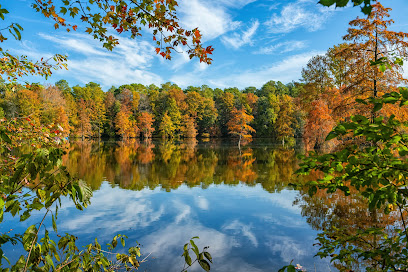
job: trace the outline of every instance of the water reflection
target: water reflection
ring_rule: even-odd
[[[140,190],[145,188],[154,189],[159,187],[169,191],[176,189],[183,184],[192,187],[198,186],[205,188],[212,184],[238,185],[241,181],[250,186],[259,184],[269,192],[278,192],[287,187],[292,177],[296,164],[295,150],[277,149],[270,146],[246,147],[240,150],[235,146],[207,144],[197,144],[196,140],[177,144],[170,142],[157,142],[159,143],[133,141],[116,143],[80,142],[72,144],[64,161],[70,170],[79,174],[79,176],[88,182],[94,190],[98,189],[104,180],[125,189]]]
[[[122,233],[144,244],[143,251],[153,256],[143,269],[150,271],[178,271],[184,265],[181,256],[182,245],[191,237],[199,235],[200,239],[198,243],[200,247],[209,246],[214,259],[213,271],[276,271],[294,259],[306,267],[327,270],[329,262],[312,258],[316,251],[313,245],[316,233],[302,217],[300,207],[292,204],[299,194],[288,186],[292,181],[297,162],[294,150],[278,148],[271,145],[253,143],[239,150],[236,145],[189,141],[180,143],[168,142],[145,142],[130,141],[117,143],[89,142],[80,142],[72,144],[64,162],[72,172],[78,173],[80,177],[87,181],[95,191],[91,206],[82,213],[78,213],[74,208],[65,208],[62,229],[78,234],[85,239],[91,239],[97,233],[100,241],[117,233]]]
[[[340,240],[344,241],[339,249],[343,250],[349,247],[357,248],[363,251],[388,250],[391,255],[394,249],[390,248],[381,235],[370,233],[363,233],[363,231],[368,231],[372,228],[377,228],[384,229],[388,237],[396,237],[395,228],[401,223],[399,215],[396,211],[386,214],[381,210],[376,210],[370,211],[367,203],[359,193],[354,189],[349,196],[345,196],[343,192],[338,192],[331,194],[326,194],[324,190],[320,190],[312,197],[305,191],[300,191],[295,204],[301,208],[301,214],[305,217],[308,224],[314,229],[323,232],[326,241],[332,241],[332,239]],[[341,271],[366,271],[368,266],[375,271],[383,271],[382,266],[384,263],[379,254],[377,256],[373,254],[371,258],[365,258],[356,254],[350,254],[347,263],[334,262],[334,266]]]
[[[82,244],[90,243],[97,235],[99,242],[106,243],[117,233],[128,235],[131,244],[138,240],[143,246],[144,255],[152,253],[147,263],[143,264],[142,271],[180,271],[183,265],[181,254],[183,244],[194,236],[200,236],[198,247],[209,246],[214,259],[213,271],[276,271],[293,260],[311,271],[364,271],[365,264],[375,267],[376,263],[358,262],[330,266],[328,260],[313,258],[319,248],[313,246],[318,232],[324,231],[333,236],[345,235],[352,237],[360,230],[375,226],[380,227],[391,226],[397,222],[395,214],[370,213],[365,202],[353,191],[354,197],[344,197],[343,193],[327,195],[321,190],[312,198],[307,193],[307,189],[298,191],[292,189],[288,183],[296,182],[294,174],[297,164],[295,150],[279,148],[270,145],[253,142],[240,150],[234,145],[214,143],[199,143],[195,141],[179,143],[169,142],[147,142],[129,141],[125,142],[85,142],[71,143],[63,163],[92,187],[94,191],[91,205],[82,212],[78,211],[70,201],[64,201],[58,217],[60,233],[69,232],[79,237]],[[21,232],[29,225],[40,221],[41,216],[34,214],[30,221],[19,223],[17,218],[6,220],[5,226]],[[367,242],[376,246],[380,239],[372,235]],[[352,246],[367,247],[367,243],[356,240]],[[44,225],[51,229],[51,223],[49,219]],[[200,271],[199,266],[190,271]],[[335,227],[337,232],[329,232]],[[15,250],[10,247],[5,252]]]

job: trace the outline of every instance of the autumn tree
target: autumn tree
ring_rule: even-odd
[[[217,117],[217,110],[215,106],[214,100],[203,96],[199,93],[200,89],[198,87],[196,91],[188,91],[186,97],[186,102],[187,106],[186,111],[186,115],[191,117],[193,121],[197,125],[196,130],[197,130],[196,134],[199,133],[202,135],[209,135],[211,129],[215,124]]]
[[[62,130],[60,132],[63,137],[68,137],[70,133],[70,129],[69,120],[67,115],[63,106],[60,106],[55,109],[56,113],[54,121],[54,124],[58,125],[60,130]]]
[[[177,102],[174,97],[169,97],[166,104],[166,111],[171,120],[172,125],[174,128],[174,132],[172,132],[177,134],[180,131],[181,127],[181,118],[182,120],[181,112],[177,104]]]
[[[81,98],[78,103],[78,125],[76,129],[77,134],[79,134],[82,138],[83,141],[85,137],[89,137],[91,134],[92,129],[88,112],[85,101]]]
[[[295,115],[294,116],[295,110],[295,106],[293,100],[290,96],[286,95],[280,95],[279,98],[279,108],[278,117],[275,122],[274,127],[277,139],[282,141],[283,146],[285,143],[285,141],[291,144],[295,143],[294,142],[294,138],[296,122]]]
[[[211,98],[204,98],[201,105],[201,108],[199,108],[199,113],[201,113],[197,116],[197,120],[198,130],[201,136],[210,136],[216,129],[216,123],[218,116],[219,115],[213,99]]]
[[[306,123],[304,131],[304,135],[303,139],[307,150],[317,148],[321,148],[325,142],[326,137],[335,125],[335,122],[331,116],[331,112],[327,104],[327,102],[322,99],[320,100],[316,100],[311,103],[311,109],[308,114]]]
[[[228,124],[232,117],[232,111],[233,111],[235,107],[234,102],[234,96],[232,93],[228,92],[222,92],[221,90],[221,93],[216,95],[215,99],[217,111],[219,113],[218,118],[218,122],[222,135],[224,136],[228,135],[229,132],[227,123]]]
[[[312,84],[315,88],[317,93],[323,93],[326,89],[331,87],[333,83],[329,73],[328,60],[325,55],[318,55],[311,58],[308,62],[305,68],[303,68],[301,73],[302,77],[302,81],[303,81],[307,84]]]
[[[160,135],[164,138],[172,138],[174,137],[174,133],[176,129],[175,125],[174,125],[172,120],[170,116],[169,116],[167,112],[166,111],[160,123],[159,127],[159,131]]]
[[[64,110],[68,118],[69,124],[71,128],[77,127],[78,123],[78,110],[76,102],[72,92],[72,88],[71,88],[66,80],[61,80],[57,82],[56,81],[55,85],[61,92],[63,96],[65,101],[65,105]]]
[[[257,107],[257,114],[255,117],[255,126],[258,136],[271,137],[273,136],[273,127],[275,122],[278,117],[279,108],[278,97],[277,95],[271,92],[266,94],[265,96],[260,96],[258,100]]]
[[[119,112],[120,108],[120,104],[116,99],[113,92],[109,90],[106,94],[104,104],[105,106],[106,118],[104,130],[106,134],[112,137],[115,135],[115,122],[116,114]]]
[[[139,127],[145,140],[150,139],[155,129],[153,128],[153,124],[154,120],[153,116],[147,112],[142,112],[138,117]]]
[[[357,18],[349,23],[351,27],[348,30],[348,34],[342,38],[348,42],[348,46],[338,47],[336,55],[340,58],[347,58],[349,63],[347,65],[348,85],[344,88],[344,92],[349,92],[353,94],[352,101],[356,98],[377,97],[379,94],[389,92],[392,87],[407,81],[402,77],[402,59],[408,57],[408,33],[392,31],[388,28],[395,22],[390,18],[389,11],[392,9],[383,7],[378,1],[372,5],[372,13],[365,18]],[[346,103],[355,107],[354,103]]]
[[[39,123],[40,121],[40,116],[41,108],[40,99],[38,93],[34,91],[26,89],[23,89],[17,92],[18,109],[19,113],[19,115],[22,117],[30,116],[33,121]]]
[[[68,116],[63,117],[62,115],[66,115],[66,102],[64,96],[62,92],[57,86],[49,86],[40,88],[41,106],[42,110],[41,115],[41,121],[43,124],[58,123],[57,118],[60,122],[62,119],[64,124],[60,124],[63,128],[69,131]]]
[[[185,115],[183,116],[182,129],[182,134],[184,138],[191,138],[195,139],[197,134],[196,124],[194,118],[187,115]]]
[[[238,110],[234,108],[231,113],[232,115],[231,121],[230,119],[227,124],[228,128],[230,134],[238,137],[238,146],[240,147],[242,139],[243,140],[249,140],[252,138],[251,133],[253,133],[256,131],[248,124],[255,118],[251,115],[248,115],[245,111],[245,109],[242,109]]]
[[[118,131],[119,135],[123,138],[121,139],[126,139],[138,137],[139,131],[139,129],[137,125],[136,120],[133,119],[131,111],[126,107],[122,107],[121,109],[116,116],[115,122],[115,126]]]

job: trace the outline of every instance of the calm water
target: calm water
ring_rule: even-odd
[[[315,218],[320,216],[311,216],[311,208],[305,209],[303,193],[290,189],[289,182],[295,182],[292,177],[297,163],[294,150],[286,150],[259,142],[255,142],[239,151],[235,145],[215,143],[185,143],[177,144],[158,142],[151,144],[133,142],[127,143],[72,143],[64,162],[71,171],[76,173],[92,187],[94,192],[90,207],[84,211],[77,211],[71,202],[65,201],[58,217],[59,233],[69,232],[78,236],[83,244],[90,243],[96,235],[101,243],[108,243],[117,232],[129,236],[128,245],[135,241],[141,242],[143,255],[151,254],[147,262],[142,265],[141,271],[180,271],[184,263],[181,256],[183,246],[192,236],[199,236],[198,247],[208,246],[213,258],[212,271],[275,271],[293,260],[311,271],[334,271],[328,261],[313,257],[318,249],[313,246],[317,234]],[[40,221],[41,212],[22,225],[18,230]],[[17,226],[17,219],[7,219],[4,227]],[[6,248],[7,255],[16,256],[18,249]],[[325,215],[319,210],[321,219]],[[50,230],[51,223],[47,222]]]

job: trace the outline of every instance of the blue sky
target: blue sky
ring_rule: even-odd
[[[302,68],[312,56],[324,53],[329,47],[342,42],[342,37],[346,32],[350,20],[363,15],[358,8],[349,7],[342,9],[327,8],[316,4],[318,0],[178,0],[179,6],[178,15],[183,26],[189,28],[200,27],[205,45],[211,45],[215,48],[212,65],[200,64],[198,60],[189,60],[187,53],[175,54],[170,62],[155,54],[152,35],[146,31],[141,39],[131,40],[127,34],[119,36],[121,44],[111,52],[104,49],[102,45],[84,32],[85,27],[80,25],[77,31],[68,33],[62,29],[54,30],[52,21],[46,19],[32,9],[30,0],[0,0],[1,5],[10,12],[7,22],[19,22],[24,29],[22,41],[14,41],[10,39],[2,44],[3,49],[8,49],[12,52],[38,59],[58,53],[68,55],[68,71],[58,70],[47,82],[42,78],[30,78],[31,82],[52,83],[64,78],[72,85],[83,85],[91,81],[98,83],[106,90],[112,85],[117,86],[130,83],[154,84],[159,85],[169,81],[182,87],[208,85],[214,88],[238,87],[242,89],[248,86],[260,87],[269,80],[281,81],[287,83],[293,80],[298,81]],[[408,32],[408,21],[406,14],[408,0],[382,0],[383,5],[393,9],[390,13],[395,22],[393,30]]]

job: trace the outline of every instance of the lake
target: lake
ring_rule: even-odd
[[[275,271],[291,262],[300,264],[309,271],[335,271],[328,261],[313,257],[319,248],[314,245],[319,228],[316,220],[324,221],[326,209],[320,209],[318,205],[307,206],[305,202],[305,193],[292,189],[288,184],[297,180],[293,175],[297,165],[296,150],[286,149],[257,140],[239,150],[237,146],[231,143],[213,142],[204,143],[188,142],[175,144],[170,142],[83,142],[71,143],[68,154],[63,159],[70,170],[88,183],[94,191],[90,206],[85,211],[78,211],[71,202],[65,200],[58,216],[59,233],[68,232],[80,237],[80,244],[91,243],[96,236],[101,243],[107,243],[118,233],[128,235],[127,246],[133,246],[136,241],[140,243],[143,256],[150,254],[140,271],[181,271],[184,263],[182,255],[183,246],[191,237],[198,236],[197,244],[200,250],[206,245],[213,258],[212,271]],[[41,220],[42,213],[35,213],[31,219],[17,227],[17,232]],[[4,228],[17,226],[19,220],[7,218]],[[5,251],[8,256],[19,251],[6,246]],[[200,271],[200,267],[194,267],[188,271]],[[49,219],[46,223],[51,230],[51,223]]]

